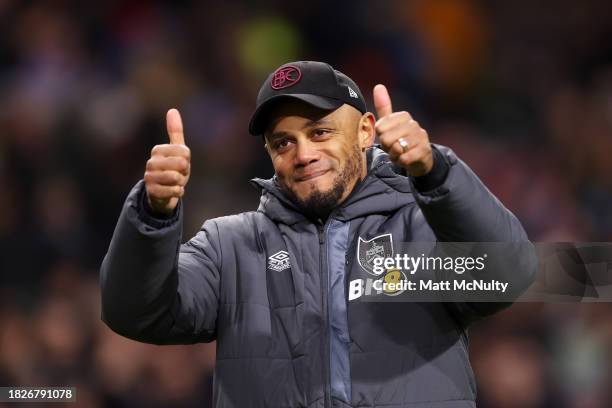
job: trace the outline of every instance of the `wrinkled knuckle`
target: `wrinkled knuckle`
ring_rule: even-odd
[[[153,161],[153,165],[155,170],[161,171],[165,170],[168,166],[168,163],[167,158],[163,157],[158,157],[157,159],[151,160]]]
[[[410,114],[406,111],[399,111],[396,116],[398,120],[404,122],[412,120]]]
[[[183,164],[183,158],[178,156],[174,156],[170,159],[172,160],[171,162],[172,164],[171,169],[176,171],[180,171],[181,168],[182,170]]]
[[[152,148],[151,153],[152,156],[158,156],[163,155],[164,151],[165,145],[161,144],[157,144],[159,145],[156,145]]]
[[[175,172],[174,172],[172,177],[173,179],[172,181],[176,184],[180,184],[182,178],[180,174]]]
[[[380,135],[380,143],[388,147],[391,147],[395,141],[395,140],[392,135],[388,134],[382,134],[384,135]]]
[[[189,168],[189,163],[187,159],[183,158],[180,158],[179,164],[182,170],[187,170],[188,166]]]
[[[147,170],[156,170],[159,165],[159,161],[155,158],[152,158],[147,161]]]

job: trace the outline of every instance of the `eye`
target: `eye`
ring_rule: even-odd
[[[275,150],[282,151],[286,150],[290,145],[291,141],[287,138],[282,138],[275,141],[273,145]]]
[[[318,138],[325,137],[331,134],[331,131],[328,129],[322,128],[318,128],[313,130],[313,136]]]

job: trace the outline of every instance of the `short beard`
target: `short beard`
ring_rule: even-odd
[[[340,173],[335,179],[331,188],[326,191],[322,191],[316,188],[304,199],[298,198],[293,191],[283,185],[281,188],[291,201],[295,203],[303,212],[307,216],[313,218],[326,219],[333,209],[336,208],[349,185],[355,178],[359,178],[363,164],[363,158],[359,147],[355,145],[352,153],[347,160],[345,166],[341,169]]]

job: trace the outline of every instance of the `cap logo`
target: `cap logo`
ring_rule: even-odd
[[[297,67],[291,66],[286,66],[278,69],[274,73],[271,80],[271,87],[276,90],[286,88],[295,85],[301,78],[301,71]]]

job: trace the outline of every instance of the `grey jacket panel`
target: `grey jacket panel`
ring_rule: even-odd
[[[421,193],[414,189],[416,199],[427,222],[440,242],[502,242],[523,241],[527,240],[526,233],[517,219],[487,188],[465,163],[458,158],[450,149],[439,146],[438,148],[445,156],[452,169],[443,184],[430,192]]]
[[[165,222],[149,218],[143,208],[144,182],[140,181],[129,194],[121,214],[107,253],[101,265],[102,320],[118,333],[134,340],[157,344],[193,343],[211,341],[215,336],[215,323],[217,315],[221,258],[218,249],[218,232],[214,221],[207,221],[200,232],[184,245],[180,245],[182,230],[182,211],[178,211],[177,216]]]
[[[213,400],[217,407],[359,407],[364,406],[452,408],[473,407],[476,395],[474,376],[469,364],[466,327],[472,321],[495,311],[508,304],[482,303],[378,303],[344,299],[344,307],[337,302],[339,261],[345,253],[345,295],[350,281],[370,279],[356,260],[359,239],[367,240],[387,233],[395,241],[524,241],[528,240],[519,222],[449,149],[436,145],[451,165],[446,181],[434,191],[414,194],[410,179],[395,171],[382,151],[374,148],[368,154],[369,173],[323,226],[318,226],[302,215],[271,180],[253,180],[263,190],[259,210],[206,221],[199,233],[188,242],[180,246],[182,218],[180,206],[174,218],[164,221],[149,218],[143,208],[144,188],[140,181],[128,196],[101,270],[103,320],[116,332],[137,340],[161,344],[218,340]],[[530,285],[536,265],[527,258],[513,277],[520,288]],[[326,227],[335,220],[349,229],[347,234],[328,234]],[[325,258],[331,245],[333,260]],[[514,261],[512,252],[505,261]]]
[[[329,311],[328,328],[330,343],[330,392],[333,397],[349,404],[351,396],[350,365],[350,342],[347,315],[347,298],[345,285],[346,275],[346,261],[348,253],[348,246],[352,240],[349,237],[350,223],[333,220],[328,226],[326,246],[328,277],[328,299]]]
[[[462,161],[448,147],[436,146],[446,158],[452,169],[442,185],[430,192],[422,193],[413,188],[414,193],[420,209],[428,224],[439,242],[501,242],[508,243],[502,248],[496,249],[505,253],[496,253],[490,260],[497,262],[497,269],[490,264],[482,278],[487,279],[496,278],[508,283],[515,298],[524,292],[535,279],[537,261],[534,247],[529,241],[526,233],[516,216],[503,205],[487,188],[466,164]],[[465,325],[511,306],[509,302],[450,302],[446,304],[454,315]],[[497,276],[488,275],[492,269],[496,269]],[[474,277],[479,278],[477,272]]]

